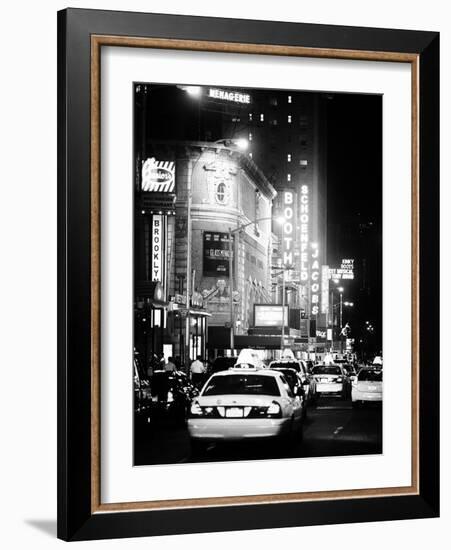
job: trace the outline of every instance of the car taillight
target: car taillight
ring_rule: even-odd
[[[170,403],[174,401],[174,396],[172,391],[168,391],[167,396],[167,402]]]
[[[341,383],[343,382],[343,378],[341,377],[337,377],[335,380],[336,383]]]
[[[266,411],[266,415],[269,417],[273,417],[273,418],[282,416],[282,411],[280,405],[275,401],[273,401]]]
[[[203,413],[202,409],[197,401],[193,401],[191,405],[190,411],[191,415],[196,416],[201,416]]]
[[[190,415],[198,417],[202,416],[203,417],[208,417],[217,418],[220,411],[216,410],[222,407],[212,407],[214,406],[201,407],[197,401],[193,401],[190,408]],[[224,416],[224,413],[220,415],[220,416]],[[221,408],[224,409],[224,407]]]

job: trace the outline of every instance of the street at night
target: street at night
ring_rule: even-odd
[[[366,406],[358,409],[353,408],[350,400],[343,400],[331,397],[321,397],[316,406],[310,406],[304,424],[302,439],[298,439],[291,446],[271,441],[254,441],[227,443],[211,443],[203,455],[193,455],[187,428],[159,422],[152,423],[136,432],[137,443],[135,453],[135,465],[243,460],[249,460],[306,457],[324,457],[382,453],[382,408],[380,404]]]
[[[202,86],[141,83],[134,84],[135,173],[134,211],[134,366],[135,418],[134,465],[374,454],[382,452],[383,353],[382,336],[381,96],[258,89],[233,89]],[[352,150],[352,167],[346,162]]]

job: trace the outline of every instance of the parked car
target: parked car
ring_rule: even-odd
[[[308,371],[306,365],[303,361],[299,361],[295,359],[291,358],[292,359],[283,359],[271,361],[268,368],[273,369],[286,368],[295,370],[298,374],[302,381],[303,386],[307,401],[311,400],[314,393],[315,381]]]
[[[290,388],[293,394],[298,396],[303,402],[303,416],[305,419],[307,412],[307,396],[306,391],[301,374],[293,369],[289,368],[281,367],[272,367],[271,371],[272,370],[282,373]]]
[[[339,395],[344,398],[348,397],[349,386],[349,382],[343,367],[337,364],[327,364],[322,365],[315,365],[312,372],[316,383],[315,390],[315,397],[322,395]]]
[[[383,373],[381,368],[362,368],[358,374],[356,379],[352,384],[351,397],[353,406],[356,407],[366,402],[382,402],[383,394]]]
[[[145,377],[142,366],[139,359],[139,355],[135,352],[134,363],[134,417],[135,427],[140,428],[144,427],[150,423],[151,417],[151,410],[152,400],[150,386],[148,379]]]
[[[180,371],[172,371],[156,370],[150,379],[150,384],[152,404],[152,413],[156,420],[169,420],[179,424],[184,424],[186,420],[190,405],[193,398],[198,395],[198,391],[191,382],[186,374]]]
[[[188,428],[194,453],[203,450],[206,443],[213,441],[254,440],[264,438],[281,438],[293,440],[302,436],[303,403],[299,396],[295,396],[283,375],[279,372],[254,366],[249,362],[249,356],[245,363],[238,364],[234,368],[214,374],[208,380],[198,397],[193,400],[188,421]]]

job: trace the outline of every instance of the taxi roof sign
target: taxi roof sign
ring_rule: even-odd
[[[244,348],[246,349],[241,350],[239,354],[236,362],[233,368],[241,368],[256,369],[263,368],[263,364],[258,354],[257,350],[249,348]],[[241,365],[245,365],[242,368]]]

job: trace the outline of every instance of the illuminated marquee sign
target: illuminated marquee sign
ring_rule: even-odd
[[[153,215],[152,219],[151,258],[151,281],[163,282],[163,239],[164,235],[163,228],[163,215]]]
[[[289,307],[285,305],[284,310],[281,305],[272,305],[266,304],[262,305],[258,304],[254,304],[254,322],[255,326],[261,327],[266,326],[273,327],[278,326],[282,326],[282,319],[286,325],[288,325],[289,313]]]
[[[308,251],[309,235],[309,189],[307,185],[302,185],[300,192],[300,277],[301,281],[308,281],[309,265]]]
[[[341,266],[340,268],[329,268],[329,279],[338,280],[342,279],[346,279],[353,280],[354,278],[354,259],[342,259]]]
[[[244,104],[251,104],[251,98],[249,94],[244,93],[236,91],[231,91],[218,89],[214,88],[210,88],[209,91],[208,96],[213,99],[217,99],[227,101]]]
[[[142,191],[153,192],[158,192],[169,193],[174,192],[175,186],[175,163],[170,161],[158,161],[154,158],[149,158],[144,163],[142,167]]]
[[[311,262],[310,276],[311,284],[310,288],[311,292],[311,315],[314,316],[318,315],[319,311],[320,297],[320,276],[319,253],[318,243],[311,243]]]
[[[294,191],[288,190],[283,192],[283,215],[284,219],[283,230],[283,240],[282,244],[283,264],[285,266],[289,266],[293,265],[293,255],[294,217],[294,209],[295,205],[294,196]]]

